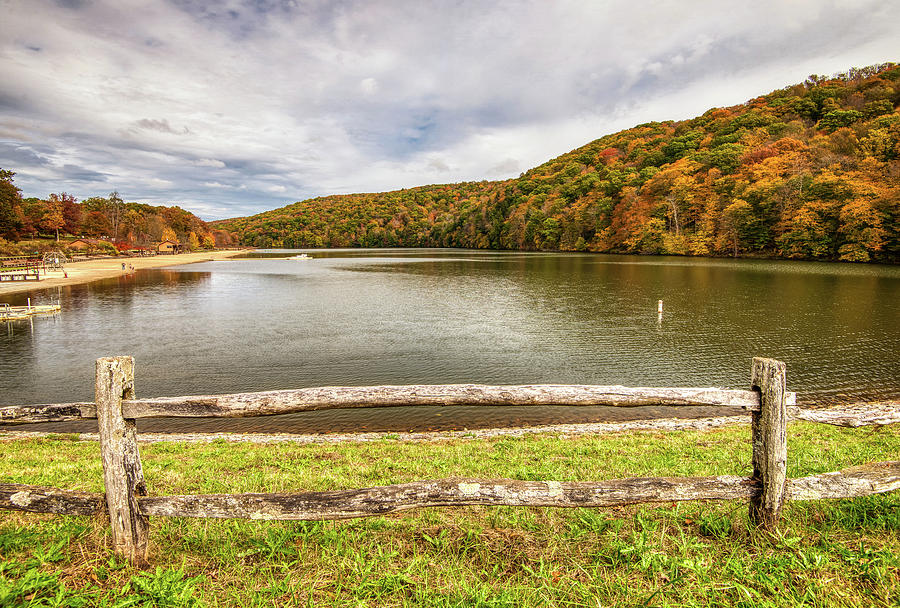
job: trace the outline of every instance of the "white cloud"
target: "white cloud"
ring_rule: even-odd
[[[372,78],[364,78],[360,83],[360,89],[364,95],[372,95],[376,93],[378,89],[378,84],[376,79]]]
[[[170,188],[174,185],[174,181],[163,179],[152,177],[148,178],[145,178],[141,180],[144,183],[153,188]]]
[[[200,159],[193,162],[194,165],[200,167],[219,168],[223,168],[227,165],[223,161],[215,159]]]
[[[895,59],[900,4],[863,0],[850,4],[835,0],[747,3],[655,3],[652,8],[622,0],[602,3],[523,1],[494,3],[404,0],[389,3],[316,1],[293,5],[232,0],[225,3],[180,3],[97,0],[68,9],[50,0],[6,3],[0,29],[0,68],[5,76],[0,98],[0,159],[0,166],[17,171],[16,182],[30,196],[65,190],[83,197],[117,190],[129,200],[187,204],[211,218],[281,206],[285,201],[336,192],[371,191],[453,181],[507,178],[609,132],[645,121],[685,118],[802,80],[805,76]]]

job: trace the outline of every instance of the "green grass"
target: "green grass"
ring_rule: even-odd
[[[607,509],[485,508],[424,509],[383,517],[335,522],[270,522],[152,518],[150,567],[141,571],[110,556],[107,524],[99,519],[0,512],[0,606],[612,606],[900,606],[900,492],[852,500],[788,503],[778,534],[769,535],[750,528],[744,501],[670,503]],[[741,426],[704,432],[638,433],[568,438],[548,436],[408,443],[389,438],[376,443],[327,445],[143,443],[140,448],[146,481],[151,494],[327,490],[454,476],[525,479],[594,480],[620,477],[746,474],[750,467],[749,430]],[[102,492],[98,444],[58,437],[0,443],[1,480]],[[899,458],[900,429],[852,430],[808,424],[790,425],[788,476],[797,477],[875,461]]]

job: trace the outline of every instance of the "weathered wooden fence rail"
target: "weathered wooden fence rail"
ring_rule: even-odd
[[[181,417],[249,417],[330,409],[412,406],[417,405],[465,406],[478,405],[502,406],[543,405],[549,404],[578,406],[599,405],[630,407],[653,405],[706,405],[738,408],[749,411],[760,411],[760,397],[756,391],[703,388],[639,388],[619,386],[570,385],[519,385],[495,386],[472,384],[352,387],[324,387],[223,395],[206,395],[144,399],[122,399],[122,411],[124,418]],[[0,407],[0,423],[5,424],[78,420],[84,418],[97,418],[97,404],[79,403]],[[796,398],[795,393],[786,393],[786,405],[794,405]]]
[[[784,501],[858,497],[900,489],[900,462],[885,462],[791,480],[786,477],[786,424],[789,417],[847,426],[900,423],[900,408],[883,408],[836,416],[794,407],[797,396],[786,391],[784,363],[756,357],[751,367],[751,391],[695,388],[633,388],[617,386],[571,386],[549,385],[491,386],[470,384],[415,386],[331,387],[223,395],[138,399],[134,396],[134,362],[130,356],[97,359],[94,402],[0,407],[0,425],[97,418],[106,495],[19,484],[0,483],[0,509],[79,515],[108,511],[115,551],[136,562],[145,560],[150,516],[300,520],[318,520],[363,517],[416,508],[467,505],[574,507],[600,507],[647,502],[722,499],[745,499],[750,501],[750,518],[754,523],[770,529],[777,525]],[[492,480],[455,478],[340,491],[167,496],[148,497],[138,450],[135,419],[151,417],[243,417],[338,408],[425,405],[551,405],[607,405],[625,407],[649,405],[707,405],[737,408],[752,412],[753,474],[749,477],[639,478],[584,482]]]

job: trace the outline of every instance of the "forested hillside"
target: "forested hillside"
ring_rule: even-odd
[[[80,202],[73,196],[66,193],[52,194],[45,199],[23,196],[14,183],[14,171],[0,169],[0,242],[0,249],[7,253],[18,252],[16,243],[28,239],[28,250],[39,246],[41,237],[53,239],[54,243],[44,243],[55,248],[64,247],[69,237],[87,237],[107,241],[119,249],[146,247],[163,240],[171,240],[182,244],[189,249],[216,246],[215,236],[220,236],[220,240],[229,241],[230,235],[215,235],[203,220],[178,206],[156,206],[133,202],[125,202],[115,191],[107,197],[90,197]]]
[[[900,253],[900,67],[887,63],[829,77],[810,76],[806,81],[729,108],[715,108],[692,120],[648,123],[601,138],[506,181],[427,186],[385,193],[319,197],[251,217],[216,222],[216,227],[233,231],[243,244],[268,247],[437,246],[533,250],[537,249],[656,254],[711,255],[765,255],[807,259],[899,262]]]

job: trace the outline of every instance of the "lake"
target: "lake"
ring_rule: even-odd
[[[128,353],[136,358],[136,391],[142,397],[254,391],[332,385],[475,383],[502,384],[555,383],[748,388],[751,356],[769,356],[787,362],[789,389],[798,392],[801,403],[816,405],[900,397],[900,267],[802,262],[452,250],[307,250],[312,260],[283,259],[299,251],[261,251],[254,257],[151,270],[89,284],[0,297],[9,304],[62,302],[61,315],[0,325],[0,405],[92,400],[95,358]],[[627,419],[672,415],[672,408],[546,407],[542,408],[430,407],[348,410],[237,420],[141,420],[138,427],[146,431],[325,432],[329,431],[439,429]],[[40,426],[44,430],[94,430],[96,422]],[[710,408],[689,408],[678,415],[708,415]],[[664,300],[664,314],[656,314],[659,299]]]

